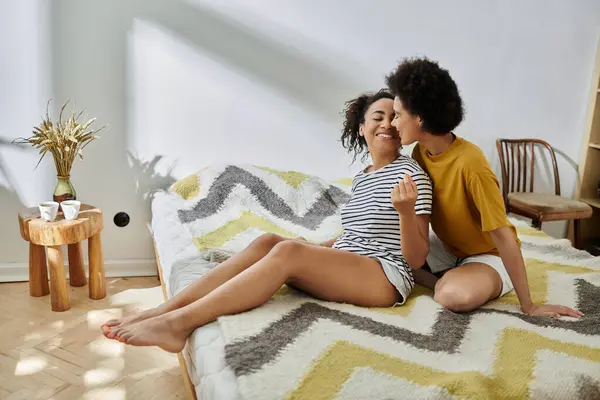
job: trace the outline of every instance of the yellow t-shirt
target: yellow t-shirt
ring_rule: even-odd
[[[433,184],[433,204],[431,218],[432,229],[454,255],[460,258],[481,254],[490,254],[499,255],[489,232],[498,228],[507,226],[511,228],[519,244],[515,227],[511,224],[506,215],[506,211],[498,180],[480,148],[466,140],[456,136],[454,141],[446,151],[438,155],[431,155],[422,145],[417,144],[413,151],[413,157],[429,175]]]

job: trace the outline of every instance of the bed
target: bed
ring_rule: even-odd
[[[318,301],[285,286],[266,304],[246,313],[223,317],[194,331],[179,358],[191,397],[206,400],[261,399],[378,399],[403,398],[441,399],[460,398],[480,399],[499,398],[600,398],[600,259],[573,248],[568,240],[554,239],[518,220],[512,219],[518,229],[534,301],[557,303],[579,308],[586,316],[578,321],[570,318],[548,319],[526,316],[519,311],[517,296],[512,293],[469,314],[456,314],[443,309],[432,300],[431,292],[418,286],[404,306],[389,309],[369,308]],[[293,171],[280,171],[252,165],[213,165],[178,181],[165,192],[156,195],[152,204],[152,231],[165,298],[170,298],[264,232],[272,232],[287,236],[302,236],[317,243],[340,233],[339,210],[349,196],[351,180],[330,181]]]

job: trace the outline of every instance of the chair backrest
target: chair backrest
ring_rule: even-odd
[[[545,148],[549,152],[553,167],[554,175],[555,191],[556,195],[560,195],[560,186],[559,177],[556,159],[554,151],[548,143],[542,140],[536,139],[497,139],[496,145],[500,160],[502,173],[502,181],[503,195],[506,203],[508,193],[519,192],[533,192],[534,184],[535,146],[539,145]]]

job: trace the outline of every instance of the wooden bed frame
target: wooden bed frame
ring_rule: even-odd
[[[187,364],[185,358],[181,352],[177,354],[180,367],[181,373],[184,383],[186,393],[186,397],[191,400],[197,400],[195,389],[190,376],[188,372]],[[154,250],[156,258],[157,265],[158,275],[162,289],[164,299],[165,303],[169,299],[167,293],[165,282],[164,283],[162,268],[159,256],[156,247],[156,243],[153,235],[152,237]]]

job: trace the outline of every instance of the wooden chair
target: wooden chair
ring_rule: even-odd
[[[501,163],[503,195],[507,211],[532,219],[532,226],[537,229],[541,229],[543,221],[573,220],[575,234],[573,238],[574,247],[580,247],[577,236],[578,228],[578,220],[592,217],[592,209],[588,204],[561,196],[559,176],[555,154],[553,149],[547,142],[536,139],[497,139],[496,144]],[[534,192],[534,178],[535,150],[537,144],[549,152],[553,167],[554,177],[555,194]]]

